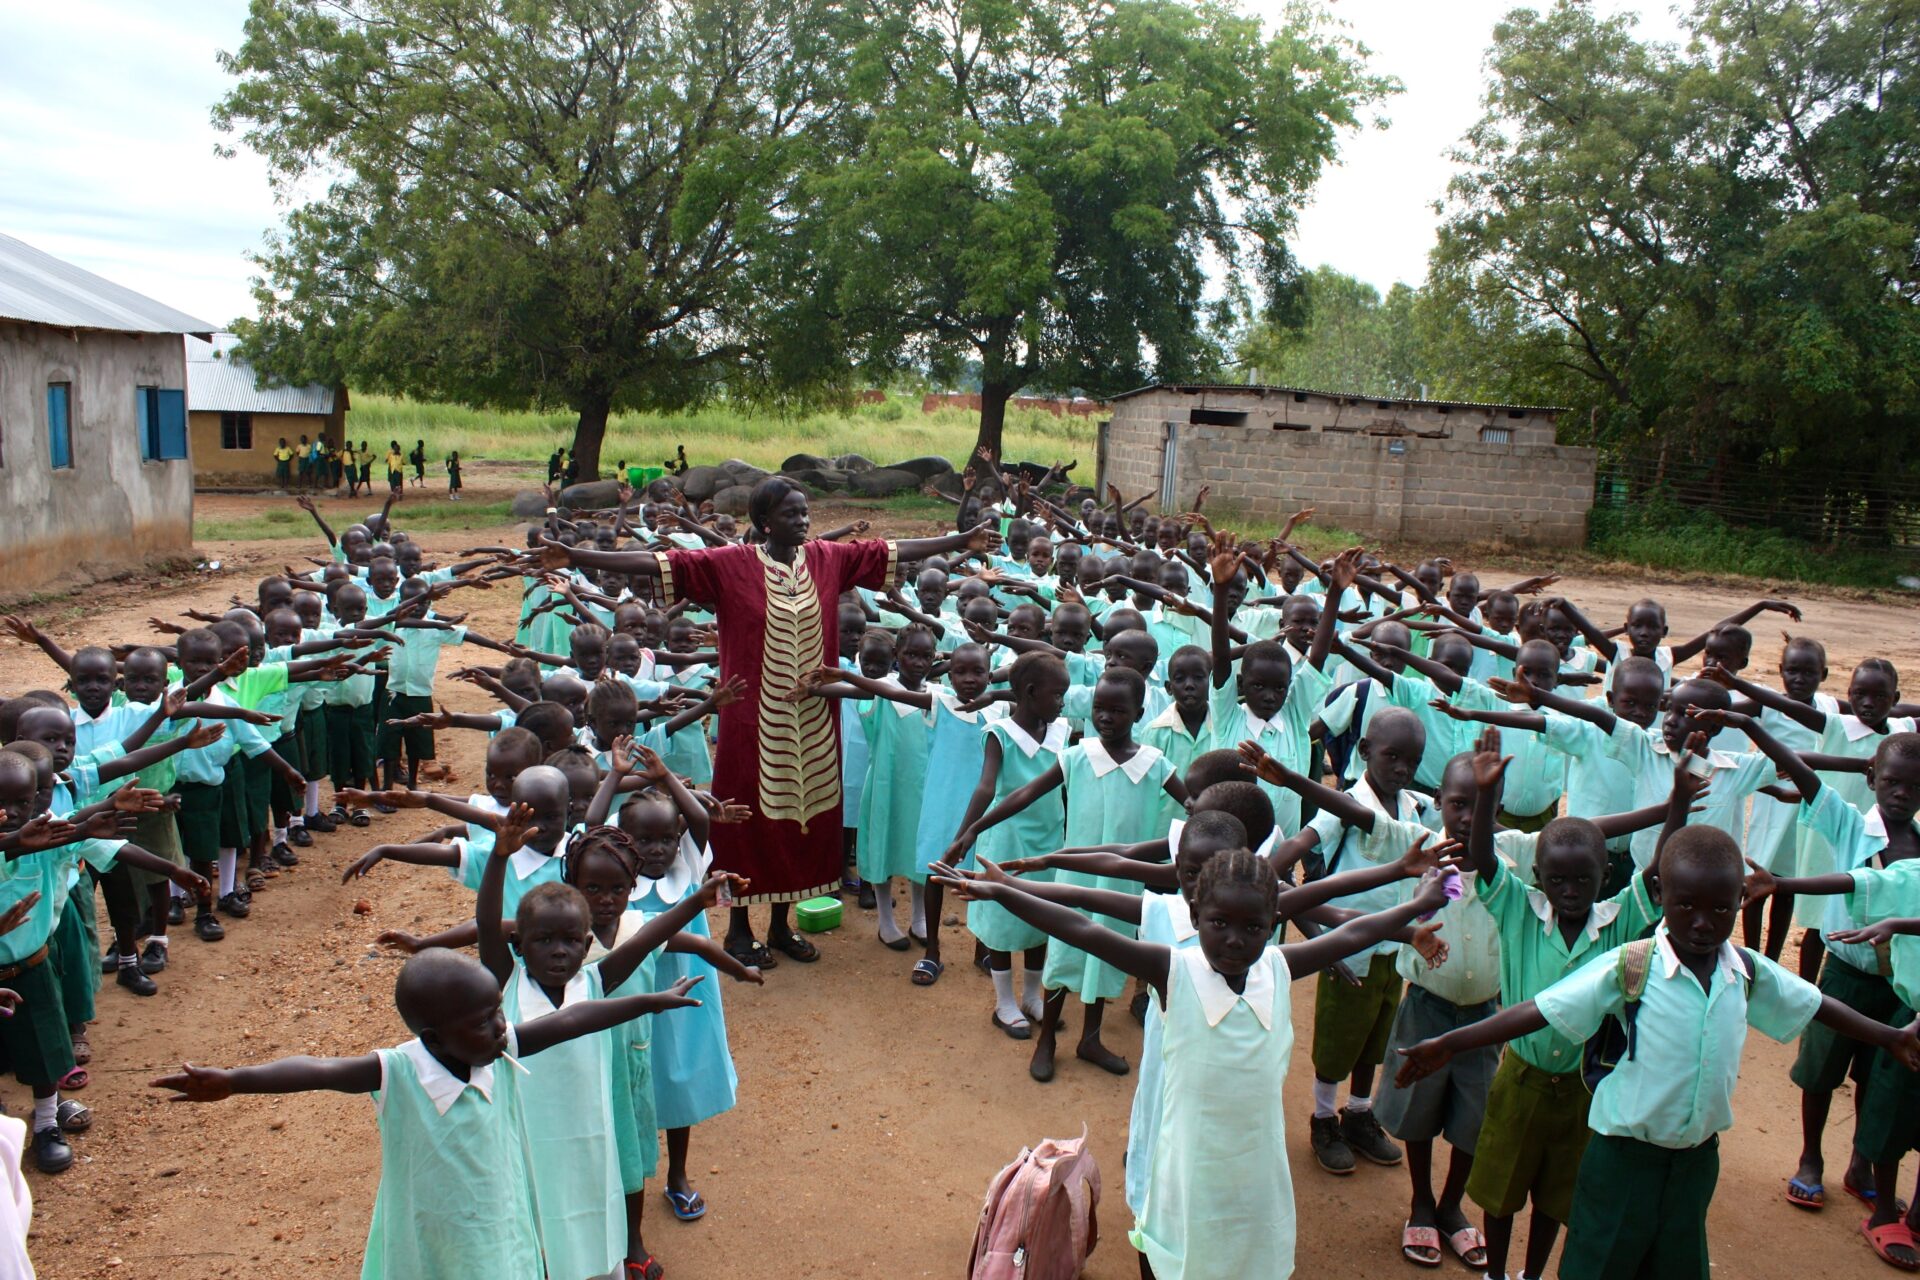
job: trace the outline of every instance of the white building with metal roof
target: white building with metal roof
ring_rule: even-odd
[[[192,548],[193,479],[187,439],[185,334],[209,338],[216,327],[0,233],[0,513],[0,595],[30,590],[59,580],[125,570],[155,558],[186,555]]]

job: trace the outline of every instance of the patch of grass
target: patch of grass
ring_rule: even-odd
[[[243,541],[312,538],[318,535],[311,518],[298,508],[289,505],[238,518],[195,518],[194,539]],[[444,531],[496,525],[511,519],[509,501],[487,503],[409,502],[396,515],[396,523],[410,531]]]
[[[1912,556],[1845,546],[1819,546],[1770,529],[1732,525],[1712,513],[1683,505],[1659,493],[1631,507],[1596,506],[1589,515],[1589,551],[1603,559],[1625,561],[1656,569],[1879,589],[1896,588],[1898,576],[1915,571]]]
[[[624,460],[637,466],[657,466],[683,443],[694,466],[738,458],[766,470],[777,470],[784,459],[800,451],[827,456],[856,452],[882,464],[930,454],[958,460],[970,453],[977,435],[978,413],[953,407],[922,415],[917,398],[892,397],[883,403],[857,406],[846,411],[784,416],[719,405],[680,414],[618,414],[610,421],[601,456],[604,469]],[[571,444],[576,418],[572,413],[489,410],[363,393],[355,395],[346,424],[350,437],[380,445],[393,438],[409,449],[415,440],[426,440],[429,456],[437,460],[456,448],[464,460],[509,459],[544,462],[555,447]],[[1004,447],[1007,458],[1048,462],[1078,457],[1082,474],[1091,474],[1097,431],[1094,417],[1062,417],[1009,407]]]

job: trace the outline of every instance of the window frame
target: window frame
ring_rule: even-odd
[[[73,384],[71,380],[50,379],[46,384],[45,409],[50,470],[76,470],[73,447]],[[60,406],[59,421],[56,429],[54,408],[57,391]],[[65,456],[64,462],[58,460],[58,455],[63,452]],[[63,448],[55,449],[56,439],[60,442]]]
[[[223,452],[254,452],[254,426],[252,413],[247,411],[220,411],[220,447]],[[229,443],[229,440],[239,440],[243,432],[245,443]]]

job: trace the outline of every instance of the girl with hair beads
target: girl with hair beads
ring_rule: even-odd
[[[910,977],[914,985],[932,986],[944,972],[939,935],[942,896],[938,887],[927,882],[928,866],[938,860],[962,820],[967,794],[954,787],[937,785],[937,780],[980,776],[990,720],[987,711],[963,709],[986,693],[990,677],[988,654],[982,645],[965,642],[952,651],[947,669],[951,689],[929,684],[916,689],[837,668],[821,668],[805,677],[803,686],[818,696],[865,697],[923,710],[928,719],[923,783],[918,789],[911,863],[899,868],[911,882],[912,923],[927,954],[915,964]],[[870,770],[903,739],[883,733],[870,749]],[[891,912],[882,917],[881,941],[899,951],[886,936]],[[868,787],[864,803],[872,804],[878,789]],[[884,713],[874,712],[863,723],[885,718]],[[899,783],[889,780],[880,786],[897,790]],[[901,799],[894,794],[889,807]]]
[[[1146,683],[1137,670],[1110,667],[1093,690],[1091,717],[1097,736],[1070,747],[1042,773],[963,829],[948,850],[947,863],[957,863],[980,834],[1060,790],[1067,805],[1066,841],[1073,846],[1136,842],[1164,828],[1175,809],[1187,800],[1186,790],[1162,752],[1133,742],[1133,729],[1142,716]],[[1068,991],[1078,993],[1087,1009],[1077,1056],[1115,1075],[1127,1074],[1130,1065],[1099,1039],[1106,1002],[1125,994],[1126,975],[1102,958],[1070,946],[1049,946],[1043,980],[1048,992],[1030,1074],[1039,1083],[1053,1079],[1055,1034]],[[1137,884],[1066,874],[1066,881],[1138,893]],[[1109,928],[1131,932],[1134,926],[1101,916]]]
[[[1011,715],[987,725],[980,776],[960,823],[962,832],[995,806],[1057,764],[1068,743],[1068,725],[1059,715],[1069,679],[1064,662],[1053,655],[1034,652],[1020,655],[1012,665],[1009,682],[1014,699]],[[995,989],[994,1025],[1016,1041],[1031,1038],[1031,1024],[1042,1016],[1046,935],[993,903],[982,900],[969,905],[966,925],[988,952],[989,973]],[[967,859],[971,871],[975,855],[1005,860],[1032,850],[1058,848],[1065,836],[1064,806],[1049,801],[1036,804],[980,835],[978,848]],[[1024,952],[1022,991],[1017,1001],[1013,992],[1012,953]],[[1036,876],[1052,879],[1050,871]]]
[[[653,915],[675,908],[698,888],[712,858],[707,844],[712,822],[706,810],[650,750],[627,741],[616,745],[609,770],[587,814],[589,825],[606,821],[621,786],[640,780],[665,791],[667,797],[643,794],[622,805],[614,821],[636,844],[639,879],[628,900],[628,911]],[[698,1015],[679,1024],[663,1021],[652,1028],[651,1063],[656,1122],[666,1132],[668,1168],[664,1193],[676,1218],[687,1223],[707,1213],[707,1203],[689,1182],[687,1162],[691,1128],[734,1107],[738,1081],[728,1044],[720,990],[710,983]],[[655,959],[657,983],[710,977],[719,966],[740,980],[759,981],[759,968],[742,964],[711,938],[705,913],[695,913],[677,944]]]
[[[537,1058],[520,1093],[535,1211],[549,1280],[591,1280],[614,1271],[623,1255],[625,1218],[613,1094],[613,1036],[587,1036]],[[481,882],[476,907],[480,960],[503,986],[501,1003],[509,1019],[528,1022],[582,1003],[602,1000],[629,980],[643,960],[718,898],[722,887],[746,883],[720,872],[672,908],[642,925],[594,966],[585,966],[592,919],[587,903],[578,890],[562,882],[538,885],[517,906],[511,949],[500,917],[506,864],[517,841],[512,828],[528,826],[533,812],[522,804],[511,809]]]
[[[1408,903],[1331,930],[1310,941],[1274,946],[1280,888],[1270,861],[1241,848],[1215,854],[1200,871],[1192,909],[1200,945],[1184,950],[1123,936],[1068,908],[1044,901],[1006,880],[989,879],[953,882],[961,896],[995,900],[1035,926],[1147,982],[1166,1012],[1160,1121],[1143,1206],[1130,1236],[1146,1280],[1237,1280],[1256,1275],[1285,1279],[1293,1274],[1295,1223],[1282,1094],[1293,1041],[1288,983],[1383,939],[1447,901],[1440,876],[1430,871]]]

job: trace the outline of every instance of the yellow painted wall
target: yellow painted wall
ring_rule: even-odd
[[[195,410],[189,414],[190,447],[195,479],[200,482],[243,483],[272,481],[274,470],[273,452],[282,436],[297,450],[301,434],[311,439],[322,434],[337,439],[338,429],[333,415],[301,414],[253,414],[253,449],[244,451],[222,448],[221,413]]]

